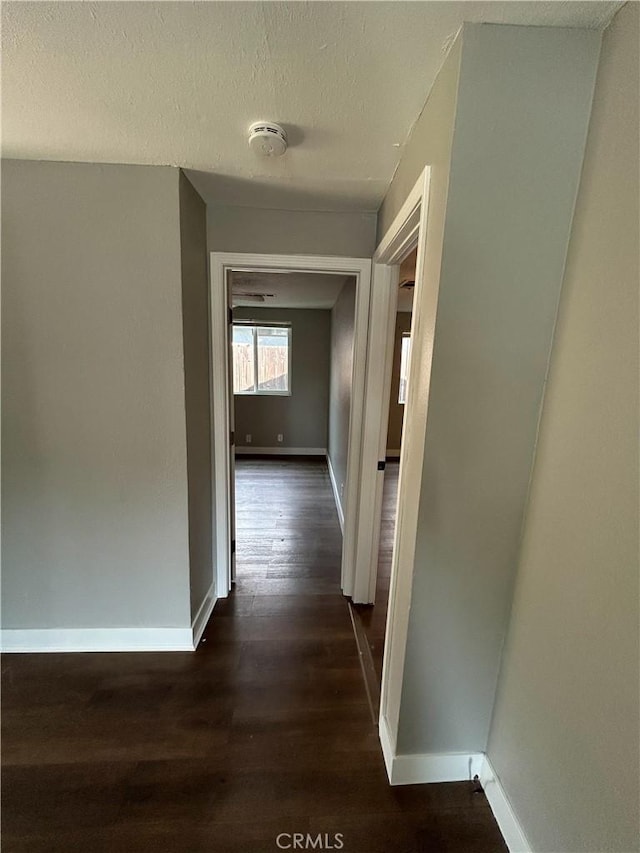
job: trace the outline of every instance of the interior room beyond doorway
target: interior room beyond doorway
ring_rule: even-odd
[[[352,276],[307,272],[277,272],[247,271],[229,273],[232,310],[231,358],[233,391],[233,429],[235,436],[235,496],[236,580],[243,588],[251,579],[261,579],[263,588],[271,579],[314,588],[330,580],[340,589],[342,541],[329,545],[329,537],[323,534],[323,525],[343,524],[347,469],[355,320],[356,279]],[[321,519],[313,489],[305,488],[304,477],[324,480],[331,502]]]
[[[369,688],[376,708],[380,690],[392,561],[396,522],[399,467],[407,392],[407,374],[411,337],[411,327],[417,256],[416,248],[401,263],[399,273],[387,435],[375,602],[373,605],[352,604],[354,623],[361,651],[368,659],[365,663],[365,675],[368,671]]]

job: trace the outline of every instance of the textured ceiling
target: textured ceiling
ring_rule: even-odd
[[[192,169],[191,179],[209,201],[269,207],[376,210],[386,191],[410,131],[421,110],[450,41],[463,21],[599,27],[623,4],[615,2],[511,2],[56,2],[52,3],[6,2],[2,4],[2,127],[4,156],[55,160],[177,165]],[[282,159],[261,160],[246,146],[247,125],[262,118],[279,122],[287,128],[292,146]]]
[[[343,275],[312,273],[283,273],[237,272],[232,274],[232,300],[234,306],[245,306],[265,308],[286,308],[331,309],[335,303],[347,279]],[[260,302],[254,299],[243,299],[241,294],[265,294],[265,302]]]
[[[326,309],[332,309],[346,281],[344,275],[313,273],[232,272],[231,277],[233,307],[240,307]],[[400,268],[400,283],[415,276],[416,253],[415,249],[403,262]],[[414,289],[399,288],[397,311],[412,311]],[[255,294],[263,295],[264,301],[255,298]]]

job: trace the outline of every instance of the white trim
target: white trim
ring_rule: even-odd
[[[386,456],[389,458],[395,459],[400,457],[401,452],[399,448],[395,449],[387,449],[386,452]]]
[[[344,536],[344,515],[336,479],[328,452],[327,451],[326,456],[328,470],[338,516],[340,527]]]
[[[353,585],[361,460],[362,422],[364,404],[370,294],[371,290],[371,260],[367,258],[348,258],[328,256],[282,255],[212,252],[210,265],[211,347],[212,407],[216,520],[217,590],[218,597],[226,597],[230,591],[232,562],[231,555],[231,532],[234,526],[231,475],[232,465],[229,436],[232,409],[229,398],[228,289],[226,279],[227,271],[304,272],[322,272],[355,277],[357,281],[351,404],[349,426],[348,465],[345,486],[343,547],[341,584],[345,595],[351,595]]]
[[[480,776],[481,783],[490,806],[510,853],[531,853],[532,848],[514,811],[489,759],[486,756]]]
[[[218,584],[219,570],[218,566],[219,558],[219,553],[217,549],[217,534],[218,514],[216,509],[217,505],[217,481],[213,473],[216,466],[217,456],[214,438],[214,426],[216,422],[216,414],[214,410],[214,371],[212,366],[216,361],[218,349],[214,352],[213,338],[210,331],[212,318],[214,314],[214,308],[212,302],[212,288],[208,287],[208,298],[209,326],[208,334],[209,377],[209,430],[210,452],[210,464],[212,468],[210,479],[211,517],[211,525],[212,543],[211,555],[212,585],[216,591],[220,588]],[[211,276],[211,268],[208,275]]]
[[[430,173],[427,166],[377,251],[374,258],[384,263],[394,263],[417,238],[416,281],[411,332],[414,340],[410,352],[407,398],[399,467],[398,494],[383,664],[380,711],[394,739],[397,735],[411,602],[422,476],[431,365],[438,291],[438,281],[424,261],[429,250],[427,243]],[[380,435],[383,448],[386,444],[386,432]],[[376,572],[377,558],[369,570]],[[378,515],[374,520],[379,527],[380,519]]]
[[[408,196],[376,250],[373,259],[374,263],[395,264],[400,262],[415,246],[421,215],[421,209],[426,198],[425,189],[428,193],[430,170],[427,166],[416,182]]]
[[[236,456],[253,454],[283,456],[291,456],[295,455],[308,456],[326,456],[326,448],[277,446],[273,447],[259,447],[250,445],[236,446],[234,448]]]
[[[354,329],[351,396],[349,411],[349,421],[347,467],[342,503],[344,514],[343,545],[341,575],[341,587],[344,595],[353,597],[356,589],[357,579],[357,549],[359,541],[358,519],[360,510],[360,500],[362,484],[362,446],[364,438],[364,413],[366,397],[366,377],[369,339],[369,318],[372,280],[371,271],[371,260],[367,259],[363,264],[357,280]]]
[[[392,735],[385,716],[381,713],[379,719],[379,736],[383,754],[387,775],[391,784],[394,757],[395,755],[395,739]]]
[[[358,603],[373,603],[375,599],[384,477],[377,469],[377,463],[387,456],[386,450],[397,301],[398,265],[411,250],[417,246],[416,290],[413,314],[419,313],[419,276],[422,270],[425,251],[430,171],[428,166],[421,175],[377,249],[374,258],[364,414],[363,418],[361,480],[358,507],[358,529],[353,600]],[[417,476],[422,463],[415,456],[415,447],[412,456],[413,475]],[[414,416],[407,397],[405,416],[407,420]],[[398,497],[402,501],[400,479]]]
[[[229,369],[229,353],[228,294],[224,264],[221,253],[211,253],[210,274],[211,278],[210,297],[211,320],[209,333],[210,341],[211,409],[212,413],[213,471],[215,524],[216,585],[218,597],[226,598],[230,592],[232,560],[231,553],[231,502],[232,476],[230,444],[230,413],[234,408],[230,406]]]
[[[190,627],[181,628],[177,627],[151,628],[100,628],[50,629],[3,629],[0,633],[0,647],[3,653],[97,652],[193,651],[193,633]]]
[[[353,602],[366,604],[373,603],[375,596],[384,474],[377,463],[385,458],[380,453],[381,444],[386,446],[393,348],[397,294],[398,267],[376,264],[373,270],[372,294],[370,314],[366,394],[362,440],[362,460],[359,503],[358,508],[358,526],[353,593]]]
[[[394,756],[390,784],[399,785],[452,782],[473,780],[474,776],[480,774],[483,764],[484,757],[482,753],[435,753],[431,754],[409,754]]]
[[[203,600],[192,622],[191,630],[192,636],[192,647],[195,651],[199,643],[205,628],[213,611],[216,601],[215,588],[215,584],[212,583]]]
[[[400,755],[395,755],[395,741],[385,716],[381,713],[379,721],[379,737],[388,778],[391,785],[460,781],[472,779],[477,774],[490,807],[510,853],[532,853],[532,848],[488,757],[482,753],[459,753]]]
[[[196,649],[216,602],[215,585],[212,584],[205,596],[190,627],[104,628],[3,629],[0,633],[0,650],[4,653],[150,652],[169,651],[192,651]]]
[[[379,725],[379,733],[387,774],[391,785],[402,785],[449,782],[473,780],[475,775],[481,776],[485,758],[483,753],[464,753],[396,754],[391,733],[385,717],[381,715]]]

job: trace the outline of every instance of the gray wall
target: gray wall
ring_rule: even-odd
[[[462,54],[440,276],[412,596],[398,734],[398,753],[484,752],[487,741],[501,651],[507,619],[538,418],[575,197],[579,179],[599,47],[599,34],[587,31],[466,24],[462,36]]]
[[[332,255],[347,257],[371,257],[376,245],[376,213],[368,213],[280,210],[268,210],[255,208],[209,205],[207,210],[208,224],[208,250],[214,251],[280,254],[299,254]]]
[[[182,303],[188,486],[191,615],[193,619],[213,583],[212,528],[212,462],[210,424],[209,328],[208,268],[206,241],[206,206],[185,175],[180,171],[179,182],[180,235],[182,284]]]
[[[638,851],[639,788],[638,435],[638,230],[639,98],[638,83],[639,5],[627,4],[605,34],[583,172],[574,221],[539,436],[508,638],[504,652],[488,754],[535,851]]]
[[[3,161],[2,174],[2,459],[2,602],[3,628],[182,626],[190,624],[187,482],[182,325],[178,171],[173,168],[41,162]]]
[[[342,508],[344,512],[344,491],[346,482],[352,383],[353,351],[355,319],[356,284],[354,278],[348,278],[331,312],[330,398],[329,410],[328,455],[332,466]]]
[[[395,334],[390,399],[387,439],[387,450],[399,450],[401,446],[403,424],[405,405],[398,403],[400,377],[401,345],[403,334],[411,331],[411,312],[399,311],[396,316]]]
[[[387,231],[426,165],[431,166],[431,186],[428,223],[429,239],[427,247],[429,255],[427,268],[432,275],[437,272],[442,241],[441,233],[443,210],[446,200],[452,139],[454,123],[462,41],[459,37],[452,46],[427,98],[424,108],[411,133],[388,191],[379,210],[377,224],[377,244]]]
[[[238,395],[234,397],[236,445],[256,447],[317,448],[326,449],[329,390],[329,365],[331,312],[327,310],[275,309],[240,307],[234,309],[234,317],[238,319],[253,319],[264,322],[289,322],[292,330],[291,396],[264,396]],[[246,445],[245,434],[252,434],[252,445]],[[276,442],[278,433],[283,434],[283,443]]]
[[[430,166],[429,208],[426,226],[426,240],[424,266],[424,292],[435,296],[423,308],[420,317],[414,317],[414,338],[412,345],[415,356],[412,360],[413,380],[420,387],[428,388],[428,379],[425,375],[431,362],[434,318],[439,283],[454,125],[461,52],[461,38],[454,43],[434,83],[422,113],[414,128],[379,214],[378,231],[380,236],[385,234],[425,166]],[[411,432],[417,445],[424,442],[424,437],[428,396],[425,392],[417,398]],[[416,508],[420,503],[421,480],[408,478],[405,484],[405,495],[411,507]],[[393,729],[397,727],[402,696],[394,695],[388,699],[386,711],[387,719]],[[392,647],[391,667],[396,671],[403,668],[404,649]],[[421,713],[418,707],[414,713]],[[413,306],[415,312],[415,295]]]

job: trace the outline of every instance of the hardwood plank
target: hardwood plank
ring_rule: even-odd
[[[372,723],[346,600],[339,593],[341,537],[326,467],[323,459],[238,459],[237,585],[228,599],[218,602],[196,653],[41,655],[7,655],[3,661],[3,852],[34,853],[156,853],[272,853],[278,833],[343,833],[345,853],[471,853],[500,853],[505,849],[483,794],[473,794],[469,783],[392,788],[387,782],[376,729]],[[368,618],[369,642],[379,643],[383,606]]]
[[[375,604],[371,606],[353,604],[352,610],[367,641],[374,669],[377,676],[378,688],[381,683],[389,589],[393,545],[395,530],[395,520],[399,466],[399,462],[387,461],[385,471],[379,552]]]

